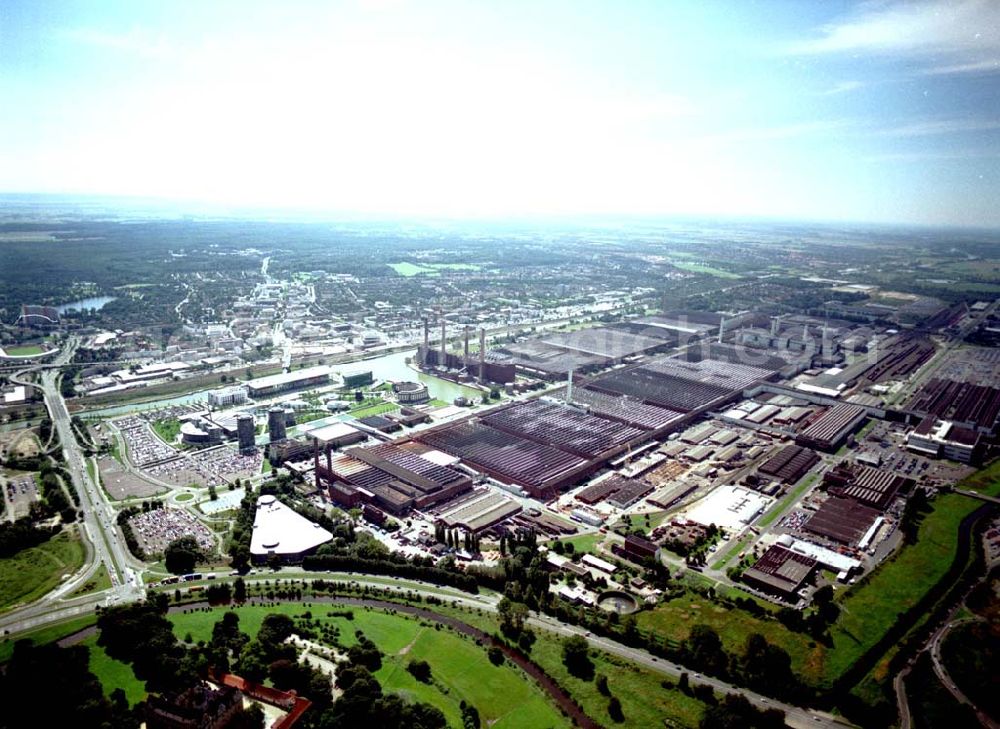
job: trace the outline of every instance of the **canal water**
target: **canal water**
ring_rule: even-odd
[[[333,369],[339,373],[347,373],[371,370],[374,378],[378,380],[407,381],[419,381],[425,384],[431,397],[450,403],[460,395],[471,400],[480,398],[483,391],[420,372],[410,367],[406,362],[407,358],[416,358],[416,349],[381,356],[376,358],[340,365],[334,365]]]
[[[331,365],[332,369],[338,373],[348,373],[371,370],[375,380],[410,381],[418,380],[427,385],[430,397],[450,403],[459,396],[472,400],[478,400],[482,394],[480,390],[416,371],[407,364],[406,359],[416,356],[416,350],[411,350],[345,364]],[[171,406],[206,402],[208,389],[194,393],[142,403],[128,404],[86,411],[80,414],[88,418],[93,417],[108,418],[130,413],[156,409]],[[331,417],[331,422],[343,418]]]

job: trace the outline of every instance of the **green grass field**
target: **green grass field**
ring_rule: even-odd
[[[718,633],[727,651],[742,655],[748,637],[753,633],[760,633],[770,642],[781,647],[790,654],[793,669],[807,680],[816,681],[822,674],[826,650],[820,645],[816,644],[807,636],[792,632],[775,620],[758,618],[741,609],[730,609],[717,605],[695,594],[689,593],[660,605],[651,611],[643,611],[637,614],[638,625],[644,629],[653,631],[656,635],[678,641],[685,640],[694,624],[700,623],[710,626]]]
[[[131,666],[108,656],[103,647],[97,645],[97,635],[92,635],[81,641],[80,645],[87,647],[90,653],[89,658],[89,669],[100,681],[104,689],[105,695],[109,696],[114,689],[121,688],[125,693],[129,705],[133,706],[146,697],[146,690],[143,682],[136,677]]]
[[[697,727],[705,707],[700,702],[676,689],[667,689],[662,686],[663,676],[602,652],[591,651],[596,674],[607,675],[610,692],[620,700],[625,720],[617,725],[609,717],[607,709],[609,699],[598,692],[595,681],[585,681],[571,675],[563,664],[561,642],[549,634],[543,633],[532,649],[531,657],[537,663],[578,701],[588,715],[602,725],[643,728],[668,726]]]
[[[73,574],[83,565],[84,549],[77,534],[63,531],[43,544],[24,550],[0,562],[0,613],[18,604],[32,602],[55,588],[61,582],[63,574]]]
[[[102,562],[95,574],[76,590],[69,595],[69,597],[75,597],[112,588],[111,581],[106,567]]]
[[[181,425],[180,421],[175,418],[168,418],[155,421],[152,425],[154,432],[163,440],[169,444],[174,444],[180,432]]]
[[[47,351],[45,348],[37,345],[25,345],[21,346],[13,346],[4,348],[5,353],[10,356],[28,356],[37,355]]]
[[[605,535],[600,533],[594,533],[590,534],[585,534],[552,541],[560,541],[566,544],[572,543],[576,552],[584,553],[585,552],[595,552],[597,544],[604,540]]]
[[[437,630],[408,617],[354,608],[354,620],[338,617],[325,617],[327,612],[339,606],[315,605],[311,609],[314,618],[339,627],[342,641],[349,646],[354,642],[354,630],[361,630],[384,652],[383,665],[376,675],[386,690],[398,692],[413,700],[431,703],[443,710],[451,726],[461,726],[460,702],[464,700],[478,708],[484,726],[512,729],[519,727],[568,727],[568,723],[533,683],[510,665],[495,667],[487,659],[486,651],[471,641],[444,629]],[[212,627],[224,611],[220,610],[170,615],[177,636],[182,639],[189,631],[195,641],[210,638]],[[255,635],[265,615],[271,612],[299,615],[305,610],[301,605],[286,604],[273,607],[237,607],[242,631]],[[432,666],[432,684],[420,684],[405,669],[410,659],[425,660]]]
[[[11,636],[4,639],[0,644],[0,663],[6,662],[12,656],[14,644],[19,640],[27,639],[38,645],[41,645],[55,641],[84,629],[96,623],[96,615],[89,615],[31,631]]]
[[[367,406],[350,411],[351,416],[358,419],[393,412],[400,408],[397,404],[390,402],[383,402],[376,404]]]
[[[194,494],[187,492],[179,494],[175,497],[175,501],[179,502],[183,502],[188,501],[194,498]]]

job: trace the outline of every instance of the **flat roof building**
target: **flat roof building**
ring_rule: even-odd
[[[250,549],[253,560],[261,563],[273,554],[286,561],[295,561],[310,553],[323,544],[332,540],[332,533],[302,516],[281,502],[274,495],[265,495],[258,498]]]
[[[329,367],[323,366],[311,367],[254,379],[246,383],[249,396],[256,398],[265,397],[289,390],[325,384],[329,383],[331,371]]]
[[[742,578],[745,583],[763,591],[785,598],[793,597],[814,572],[817,566],[817,560],[809,556],[795,552],[778,545],[774,545],[768,549],[754,565],[744,571]]]

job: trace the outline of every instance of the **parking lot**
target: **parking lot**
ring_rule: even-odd
[[[6,506],[5,515],[8,520],[12,521],[28,515],[31,503],[40,499],[34,473],[12,475],[5,471],[0,477]]]

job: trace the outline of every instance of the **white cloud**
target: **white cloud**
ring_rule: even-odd
[[[938,119],[915,122],[896,127],[880,130],[876,134],[881,136],[914,137],[988,131],[1000,129],[1000,120],[984,119]]]
[[[940,74],[990,70],[1000,54],[1000,3],[995,0],[923,0],[914,2],[868,2],[861,5],[859,11],[843,21],[824,26],[818,37],[794,43],[785,50],[792,55],[851,54],[871,54],[933,57],[933,69]],[[940,56],[944,56],[947,62],[942,64]]]
[[[819,93],[819,95],[826,96],[837,95],[857,90],[866,86],[864,82],[852,80],[838,82],[832,87]]]

